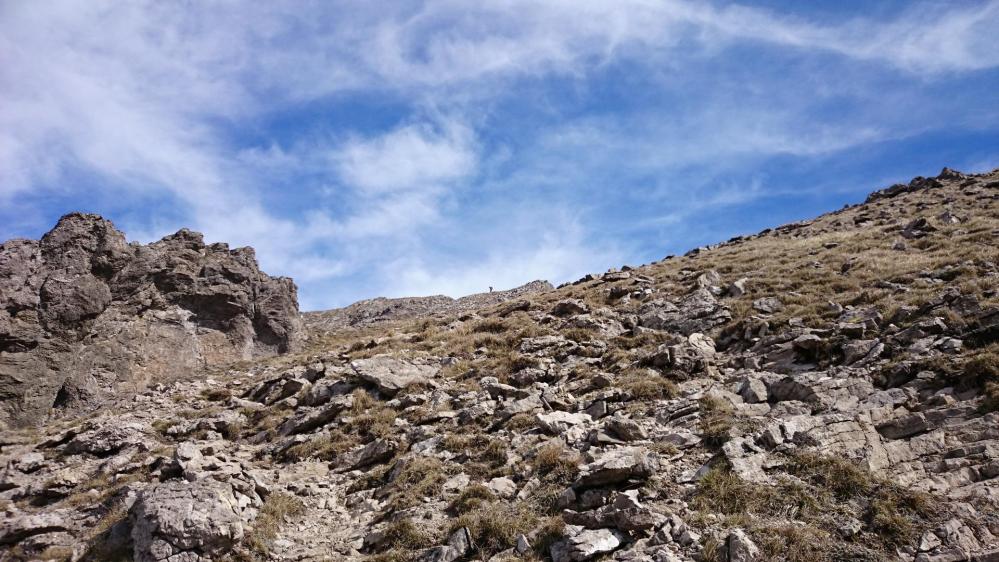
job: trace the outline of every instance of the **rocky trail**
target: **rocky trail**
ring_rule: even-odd
[[[281,560],[402,562],[517,561],[824,561],[999,562],[999,170],[971,176],[945,169],[937,178],[920,178],[873,193],[863,204],[644,265],[595,274],[556,289],[539,283],[470,300],[379,300],[300,318],[291,282],[261,274],[250,252],[204,243],[187,230],[150,246],[128,245],[112,225],[94,216],[70,215],[40,242],[14,241],[0,245],[0,401],[7,426],[0,433],[0,561],[31,560],[174,562]]]

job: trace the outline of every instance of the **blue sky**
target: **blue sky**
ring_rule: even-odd
[[[463,294],[545,278],[557,283],[625,264],[636,264],[858,202],[873,189],[949,167],[982,172],[999,166],[999,2],[711,2],[616,0],[365,2],[95,2],[0,2],[0,239],[41,236],[64,213],[80,209],[109,217],[134,240],[151,241],[185,226],[202,231],[208,240],[255,246],[263,270],[296,278],[303,309],[327,308],[378,295]]]

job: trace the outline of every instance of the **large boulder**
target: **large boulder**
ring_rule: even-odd
[[[96,215],[74,213],[62,217],[54,229],[38,240],[13,240],[0,244],[0,426],[39,424],[52,408],[95,406],[111,392],[140,389],[146,384],[188,374],[204,366],[290,351],[300,342],[303,332],[297,302],[297,289],[289,278],[272,278],[259,270],[252,248],[229,249],[226,244],[205,244],[200,234],[186,229],[149,245],[129,244],[112,223]]]
[[[142,493],[131,509],[132,535],[135,562],[197,562],[214,560],[230,551],[244,537],[244,527],[237,501],[229,484],[206,478],[195,482],[171,481],[156,486]]]
[[[440,370],[439,362],[418,359],[408,360],[383,355],[370,358],[355,360],[350,364],[358,377],[375,385],[380,392],[388,396],[393,396],[401,390],[410,386],[424,384],[433,378]]]
[[[727,307],[718,301],[711,292],[705,289],[697,289],[684,297],[677,303],[659,299],[645,304],[639,309],[639,325],[643,327],[670,332],[678,332],[686,336],[699,332],[706,332],[716,326],[730,321],[732,317]]]

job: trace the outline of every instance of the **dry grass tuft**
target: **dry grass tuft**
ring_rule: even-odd
[[[268,559],[271,546],[286,518],[304,513],[305,506],[299,499],[286,493],[274,492],[267,496],[252,527],[245,536],[242,544],[248,549],[238,552],[238,559],[247,562]]]
[[[649,370],[634,370],[622,376],[619,385],[622,389],[628,392],[632,399],[641,401],[676,398],[680,393],[679,388],[675,383],[664,378],[657,373]]]
[[[729,440],[731,436],[731,431],[734,425],[734,419],[731,405],[723,399],[712,396],[705,396],[699,400],[701,415],[699,425],[702,438],[707,445],[713,447],[719,447]]]

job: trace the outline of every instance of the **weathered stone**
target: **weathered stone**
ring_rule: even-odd
[[[753,308],[758,311],[765,314],[772,314],[781,311],[784,307],[780,300],[774,297],[765,297],[753,301]]]
[[[746,534],[742,529],[735,529],[730,532],[726,541],[727,557],[727,562],[755,562],[760,559],[761,554],[759,549],[751,539]]]
[[[454,562],[462,558],[471,550],[472,544],[471,535],[466,527],[461,527],[450,535],[447,545],[429,549],[423,552],[417,559],[420,562]]]
[[[280,425],[279,430],[282,435],[290,435],[312,431],[325,425],[336,419],[342,411],[352,406],[353,402],[352,396],[346,395],[337,397],[317,408],[301,408],[290,418]]]
[[[230,551],[244,536],[244,524],[231,486],[211,479],[203,479],[195,482],[171,481],[157,485],[141,493],[131,510],[132,534],[135,562],[208,562]]]
[[[639,325],[649,328],[666,331],[677,332],[688,335],[698,332],[705,332],[713,327],[731,320],[731,314],[726,307],[718,302],[712,293],[704,289],[697,289],[675,304],[668,301],[659,300],[651,302],[642,306],[639,311]]]
[[[585,530],[570,525],[566,527],[567,538],[552,545],[551,550],[552,562],[583,562],[592,559],[598,555],[613,552],[621,545],[622,539],[619,535],[608,529]]]
[[[0,546],[10,546],[21,542],[30,537],[43,534],[66,531],[70,529],[67,524],[63,513],[49,512],[50,513],[19,514],[3,519],[0,523]]]
[[[549,413],[539,414],[536,417],[539,427],[553,435],[562,435],[576,427],[585,425],[592,421],[589,415],[585,413],[572,413],[560,411],[554,411]]]
[[[741,278],[729,285],[729,286],[726,292],[727,296],[735,298],[739,297],[746,293],[746,285],[748,282],[748,278]]]
[[[439,364],[436,365],[429,361],[420,362],[404,360],[385,355],[380,355],[372,358],[356,360],[349,363],[360,378],[374,384],[380,392],[389,396],[393,396],[401,390],[410,386],[426,383],[436,376],[440,370]]]
[[[580,474],[573,486],[577,489],[624,482],[630,480],[646,480],[658,467],[658,462],[654,455],[644,448],[640,447],[621,447],[607,450],[593,462],[582,467]]]
[[[136,389],[151,381],[173,379],[205,366],[288,351],[298,345],[303,335],[297,305],[296,288],[290,279],[269,277],[258,269],[252,248],[229,250],[225,244],[204,245],[200,234],[184,230],[149,245],[126,244],[124,235],[100,216],[75,213],[64,216],[40,241],[13,241],[0,244],[0,353],[0,394],[10,397],[0,403],[0,423],[38,424],[51,408],[90,407],[100,404],[115,392]]]
[[[635,490],[621,494],[617,494],[611,504],[586,512],[578,512],[570,510],[564,511],[562,515],[566,523],[591,529],[612,528],[625,532],[641,531],[651,529],[662,523],[665,517],[650,510],[638,502]]]
[[[608,430],[619,438],[624,441],[630,441],[643,440],[648,438],[648,434],[640,424],[633,420],[616,416],[606,422],[605,426]]]
[[[758,378],[747,377],[739,389],[739,395],[748,403],[755,403],[766,402],[768,399],[768,392],[766,383]]]
[[[339,463],[344,469],[358,469],[389,460],[399,450],[400,445],[397,441],[390,439],[377,439],[359,449],[343,456]]]
[[[578,299],[566,299],[556,303],[552,310],[552,314],[556,316],[576,316],[582,314],[586,314],[590,312],[589,307],[582,301]]]
[[[65,451],[72,454],[87,453],[97,456],[106,456],[127,447],[142,443],[145,439],[142,431],[133,425],[120,426],[112,425],[107,425],[76,435],[66,444]]]

